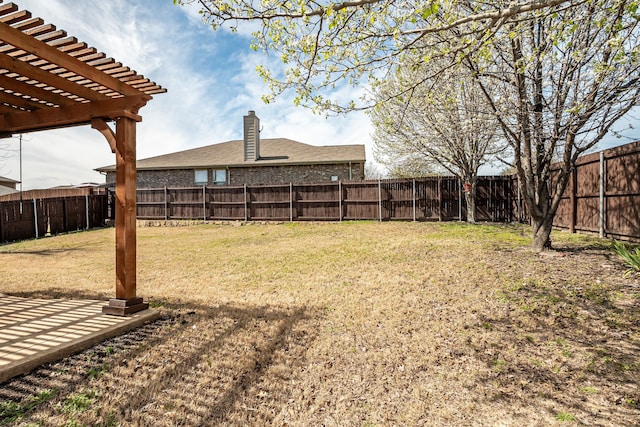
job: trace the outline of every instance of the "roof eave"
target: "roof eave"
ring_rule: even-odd
[[[231,168],[267,167],[270,166],[285,166],[308,165],[344,164],[365,162],[367,159],[351,159],[349,160],[338,160],[316,161],[292,162],[277,162],[261,163],[257,162],[253,163],[225,164],[195,165],[173,166],[165,166],[153,167],[137,166],[136,170],[141,171],[166,170],[181,170],[204,169]],[[115,166],[110,166],[93,169],[98,172],[115,172]]]

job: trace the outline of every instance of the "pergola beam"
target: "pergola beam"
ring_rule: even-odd
[[[21,111],[0,117],[0,127],[4,132],[19,133],[38,130],[89,124],[93,118],[106,118],[114,120],[120,117],[128,117],[138,122],[143,119],[136,113],[152,97],[143,94],[139,96],[110,99],[102,101],[79,103],[65,106],[44,108],[31,111]]]
[[[0,67],[6,69],[10,72],[16,73],[20,75],[27,76],[33,79],[72,94],[88,99],[109,99],[109,97],[91,89],[85,87],[69,80],[32,65],[28,63],[12,57],[8,55],[0,55]]]
[[[66,105],[75,103],[76,101],[53,92],[41,88],[32,84],[30,84],[8,77],[4,75],[0,75],[0,87],[32,97],[58,105]]]
[[[136,95],[138,91],[117,79],[103,73],[96,72],[96,69],[77,59],[68,55],[64,55],[57,49],[37,39],[11,27],[10,25],[0,22],[0,31],[3,41],[12,45],[19,49],[24,50],[52,63],[54,63],[70,71],[92,80],[106,87],[125,95]]]

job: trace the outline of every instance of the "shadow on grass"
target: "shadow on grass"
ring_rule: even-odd
[[[578,285],[565,283],[546,284],[530,281],[515,289],[504,291],[503,302],[509,306],[508,315],[498,318],[482,317],[480,329],[484,329],[486,334],[494,334],[493,350],[481,349],[475,353],[489,369],[489,374],[481,380],[495,385],[495,392],[487,398],[508,404],[535,394],[543,398],[545,410],[558,420],[571,419],[577,413],[576,420],[589,423],[606,420],[614,425],[622,425],[640,415],[640,391],[637,386],[640,375],[640,343],[634,337],[640,336],[640,296],[632,285],[612,285],[584,283]]]
[[[37,250],[0,250],[0,256],[5,255],[32,255],[45,257],[75,252],[85,252],[87,248],[91,246],[91,244],[87,243],[80,245],[75,245],[72,247],[50,248]],[[10,245],[12,243],[8,243],[4,244],[0,244],[0,249],[4,246]]]
[[[101,397],[93,410],[73,414],[74,420],[86,424],[106,424],[110,419],[123,423],[164,425],[243,424],[269,424],[281,409],[286,407],[291,391],[290,381],[305,363],[306,350],[316,333],[308,321],[318,315],[306,307],[246,306],[227,304],[212,306],[176,301],[156,303],[162,315],[158,321],[102,343],[88,350],[58,362],[38,368],[29,374],[12,379],[0,386],[0,401],[12,401],[26,409],[17,419],[32,421],[61,417],[60,410],[66,400],[84,390],[95,390]],[[102,295],[55,290],[45,292],[12,293],[17,296],[36,298],[102,299]],[[55,390],[55,398],[33,404],[34,398],[44,390]],[[8,416],[2,415],[0,426],[12,420]]]

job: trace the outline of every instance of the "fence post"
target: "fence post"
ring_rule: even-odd
[[[458,202],[458,207],[459,221],[462,222],[462,193],[461,189],[462,187],[460,178],[459,177],[457,181],[458,187],[458,198],[459,198]]]
[[[379,221],[382,222],[382,199],[381,184],[381,180],[379,177],[378,181],[379,205]]]
[[[291,182],[290,183],[290,222],[293,222],[293,186]]]
[[[247,186],[245,182],[244,187],[244,219],[246,223],[248,220],[248,215],[247,196]]]
[[[341,181],[339,181],[338,184],[338,192],[339,212],[339,221],[341,222],[343,219],[343,209],[342,205],[343,199],[343,194]]]
[[[168,219],[168,195],[167,188],[165,185],[164,190],[164,218],[166,222]]]
[[[599,237],[604,239],[605,233],[604,214],[605,206],[605,202],[604,198],[605,194],[604,181],[604,175],[605,171],[604,162],[604,153],[605,152],[601,151],[599,161]]]
[[[35,233],[35,237],[36,239],[39,238],[38,222],[37,209],[37,203],[35,197],[33,200],[34,221]]]
[[[413,221],[415,222],[417,221],[416,202],[416,181],[414,177],[413,182]]]
[[[517,204],[516,208],[517,216],[517,220],[518,222],[522,222],[521,203],[520,183],[520,179],[518,175],[517,178],[516,182],[517,188]]]
[[[87,195],[85,195],[85,200],[86,224],[86,230],[90,229],[89,228],[90,221],[89,208],[89,196]]]
[[[206,221],[207,219],[206,200],[206,185],[203,185],[202,191],[203,201],[203,220]]]
[[[437,180],[438,200],[438,211],[439,219],[437,220],[441,221],[443,220],[442,205],[442,199],[443,201],[442,194],[442,178],[439,176]]]
[[[576,233],[577,211],[577,186],[578,182],[577,177],[577,166],[572,169],[570,178],[571,180],[570,206],[570,222],[569,226],[570,230],[570,233]]]

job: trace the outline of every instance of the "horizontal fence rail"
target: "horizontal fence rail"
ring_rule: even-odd
[[[91,195],[8,201],[0,202],[0,243],[28,239],[103,226],[108,216],[108,198],[106,194],[100,195]]]
[[[570,183],[563,196],[554,221],[554,226],[574,231],[597,233],[602,237],[633,240],[640,240],[640,142],[633,143],[580,157],[572,173]]]
[[[144,220],[179,220],[184,219],[261,221],[259,220],[292,221],[393,220],[435,221],[458,220],[466,218],[466,205],[463,201],[464,194],[459,180],[454,177],[430,177],[416,179],[265,185],[137,189],[137,218]],[[512,190],[512,177],[480,177],[477,187],[476,219],[480,221],[513,221],[515,205]]]

